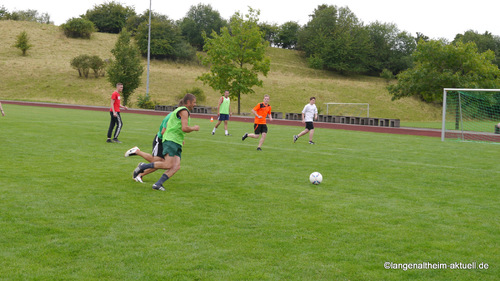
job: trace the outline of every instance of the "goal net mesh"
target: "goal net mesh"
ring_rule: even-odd
[[[443,115],[446,120],[444,120],[445,128],[445,139],[453,139],[463,141],[475,141],[500,142],[500,132],[497,125],[500,123],[500,90],[498,91],[450,91],[446,93],[446,114]]]

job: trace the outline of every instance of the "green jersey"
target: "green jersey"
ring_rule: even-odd
[[[221,114],[229,114],[230,99],[228,96],[227,100],[225,97],[222,97],[223,100],[221,104],[220,103],[219,112]]]
[[[188,113],[188,125],[190,122],[190,116],[189,118],[190,113],[188,109],[184,106],[181,106],[173,111],[167,123],[167,128],[162,140],[163,142],[167,141],[171,141],[176,143],[182,146],[183,144],[184,138],[186,133],[182,131],[182,127],[181,118],[179,115],[179,111],[186,110]]]
[[[162,139],[163,138],[162,133],[163,129],[167,127],[167,123],[172,113],[172,112],[168,114],[163,120],[159,128],[158,134],[157,132],[158,139]]]

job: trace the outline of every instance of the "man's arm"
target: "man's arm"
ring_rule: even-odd
[[[197,125],[193,126],[189,126],[188,123],[188,118],[189,116],[187,111],[185,110],[183,110],[179,112],[180,118],[181,116],[182,131],[186,133],[189,133],[193,131],[199,131],[199,126]]]
[[[222,104],[223,98],[222,96],[219,100],[218,107],[217,106],[218,117],[220,114],[220,105]]]
[[[113,114],[113,116],[117,116],[117,115],[115,111],[114,106],[115,99],[111,98],[111,107]]]

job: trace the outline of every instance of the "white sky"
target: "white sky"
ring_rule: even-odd
[[[400,31],[409,31],[414,37],[417,31],[433,39],[444,38],[452,41],[456,34],[472,29],[482,34],[486,31],[500,36],[500,20],[498,16],[500,9],[500,1],[494,0],[459,1],[455,0],[422,0],[418,1],[390,0],[301,0],[296,1],[268,0],[178,0],[174,1],[164,0],[152,0],[152,11],[165,15],[174,20],[183,18],[191,6],[199,4],[210,4],[213,9],[218,11],[224,19],[229,19],[237,10],[246,15],[249,6],[260,11],[260,22],[276,23],[280,25],[288,21],[295,21],[302,25],[306,24],[309,20],[309,16],[318,5],[325,4],[341,7],[348,6],[357,17],[366,24],[376,21],[396,24]],[[5,7],[9,12],[30,9],[36,10],[40,13],[48,13],[55,24],[59,25],[73,17],[77,17],[97,5],[112,1],[107,0],[73,1],[69,0],[1,0],[0,5]],[[133,6],[138,15],[149,8],[150,0],[115,0],[123,5],[128,6]]]

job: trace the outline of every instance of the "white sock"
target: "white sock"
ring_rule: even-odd
[[[227,135],[228,134],[228,130],[225,130],[225,134]]]
[[[215,133],[216,129],[214,126],[213,132]]]

